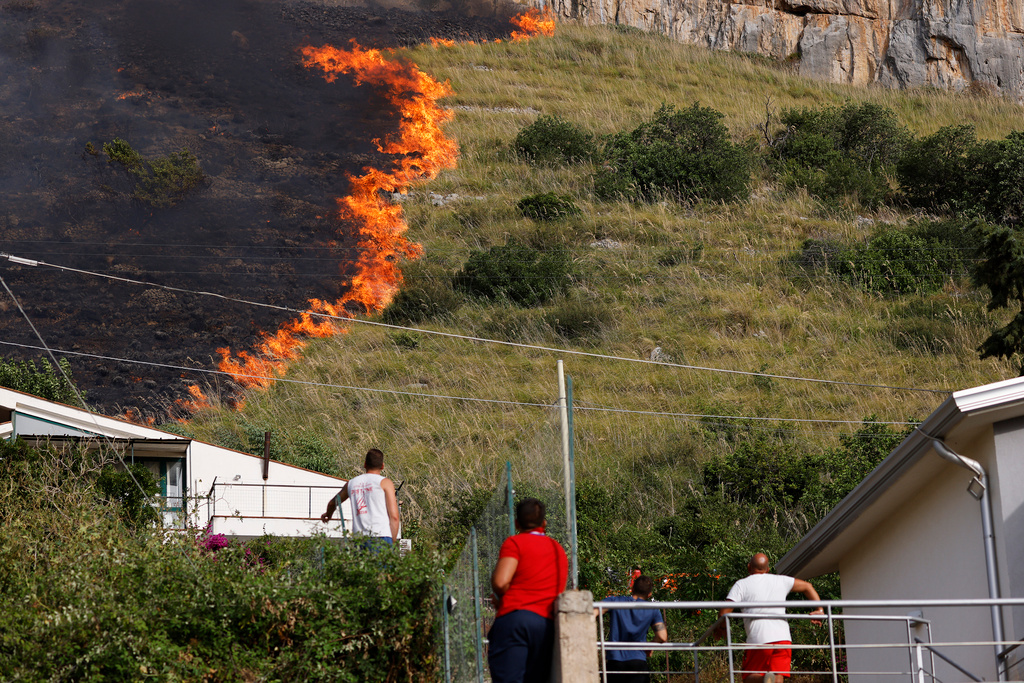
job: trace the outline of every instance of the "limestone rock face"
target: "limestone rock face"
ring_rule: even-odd
[[[793,59],[800,74],[831,81],[858,84],[880,83],[895,87],[929,86],[960,90],[973,86],[1024,102],[1024,0],[749,0],[740,3],[727,0],[541,0],[541,6],[550,6],[558,16],[590,23],[616,23],[665,34],[677,40],[717,49],[754,52],[780,59]]]

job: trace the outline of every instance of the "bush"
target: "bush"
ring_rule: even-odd
[[[911,206],[933,211],[966,212],[977,211],[984,203],[987,188],[976,187],[977,183],[979,156],[979,146],[973,125],[965,124],[945,127],[926,137],[911,141],[897,164],[896,169],[902,195]]]
[[[222,682],[246,680],[359,681],[434,680],[439,674],[436,615],[440,563],[434,555],[417,550],[406,555],[388,549],[374,555],[357,544],[340,544],[322,539],[260,539],[245,544],[144,531],[127,534],[93,489],[98,461],[94,454],[46,452],[0,441],[0,519],[0,656],[0,680],[165,680]]]
[[[53,401],[79,406],[79,400],[73,382],[69,380],[71,376],[70,364],[66,358],[57,359],[58,368],[54,368],[48,359],[43,358],[37,368],[35,361],[12,361],[0,359],[0,386],[38,396]],[[85,392],[81,392],[84,399]]]
[[[592,135],[581,130],[571,123],[556,116],[541,115],[531,124],[521,129],[512,144],[513,150],[520,154],[530,163],[555,165],[562,164],[574,164],[591,160],[596,152],[595,140]]]
[[[502,246],[495,246],[484,252],[475,250],[453,280],[455,288],[475,296],[494,300],[504,299],[521,306],[532,306],[545,302],[557,294],[568,291],[571,279],[571,264],[568,251],[560,245],[553,246],[543,251],[511,240]]]
[[[667,195],[681,201],[732,201],[747,197],[752,161],[750,154],[730,141],[728,129],[722,122],[723,115],[714,109],[701,107],[696,103],[681,111],[670,105],[663,105],[650,120],[632,131],[616,134],[609,139],[600,157],[602,164],[595,177],[595,194],[607,199],[624,198],[651,201]]]
[[[456,310],[463,302],[452,288],[449,277],[424,275],[415,277],[406,277],[406,283],[381,314],[381,320],[387,324],[398,325],[414,324],[434,319]]]
[[[112,142],[103,144],[103,151],[108,155],[108,163],[116,163],[122,166],[133,180],[134,184],[133,198],[155,208],[168,208],[180,202],[187,192],[200,184],[205,178],[195,156],[186,149],[147,161],[123,139],[115,138]]]
[[[873,208],[886,200],[890,193],[888,177],[895,173],[895,166],[910,136],[891,110],[880,105],[848,103],[840,107],[827,107],[815,110],[804,108],[783,111],[780,120],[783,127],[772,142],[772,154],[781,177],[788,185],[803,187],[819,198],[832,201],[847,197]]]
[[[599,302],[574,298],[565,298],[560,301],[549,311],[545,315],[545,322],[560,336],[570,341],[591,340],[598,338],[604,329],[611,325],[613,318],[610,310],[604,305]]]
[[[937,291],[948,278],[969,276],[977,253],[981,223],[956,221],[923,221],[906,229],[886,228],[863,243],[847,246],[836,242],[810,239],[805,241],[796,260],[803,269],[813,271],[828,270],[840,278],[867,291],[890,294]]]
[[[537,220],[554,220],[582,214],[580,208],[568,197],[551,192],[542,194],[531,195],[522,199],[517,203],[517,207],[525,217]]]

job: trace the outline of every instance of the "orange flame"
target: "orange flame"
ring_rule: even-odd
[[[511,36],[513,42],[518,42],[526,40],[536,35],[553,36],[555,31],[555,19],[549,8],[541,13],[537,8],[532,8],[525,13],[511,18],[511,22],[519,27],[522,31],[512,31]]]
[[[382,311],[396,295],[403,280],[399,266],[401,258],[414,259],[422,255],[422,247],[404,238],[408,228],[401,207],[384,199],[384,192],[405,193],[412,183],[434,179],[443,169],[455,168],[459,152],[457,142],[445,136],[441,128],[455,116],[437,103],[440,99],[454,94],[447,82],[438,82],[409,61],[389,61],[380,50],[361,48],[354,39],[350,50],[326,46],[319,48],[308,46],[301,49],[304,66],[323,70],[326,81],[334,82],[340,74],[349,74],[357,85],[367,84],[377,89],[402,115],[397,135],[373,140],[380,152],[397,157],[394,167],[388,171],[366,167],[359,177],[348,176],[352,194],[338,200],[338,218],[358,226],[360,255],[346,295],[334,303],[313,299],[299,320],[288,322],[272,335],[265,332],[253,353],[239,351],[233,356],[229,348],[216,349],[221,356],[218,366],[242,386],[267,388],[286,371],[286,361],[297,359],[308,337],[325,337],[344,331],[332,320],[313,321],[313,313],[352,318],[354,309],[372,313]],[[511,33],[515,42],[536,35],[554,35],[554,20],[551,14],[532,10],[511,20],[522,30]],[[430,39],[434,47],[455,45],[453,40]]]

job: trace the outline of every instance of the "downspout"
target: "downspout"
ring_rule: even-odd
[[[1000,598],[995,555],[991,501],[987,491],[988,485],[987,474],[979,462],[961,455],[953,451],[939,438],[929,435],[918,428],[916,429],[931,440],[938,455],[944,459],[970,471],[975,475],[967,490],[980,503],[989,595],[990,599],[996,600]],[[1003,633],[1002,613],[998,606],[992,604],[990,608],[995,652],[995,660],[998,680],[1005,681],[1005,668],[1001,666]]]

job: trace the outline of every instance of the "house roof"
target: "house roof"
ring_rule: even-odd
[[[1024,415],[1024,377],[959,391],[952,394],[913,432],[902,442],[856,487],[794,546],[775,566],[775,572],[809,578],[836,571],[841,558],[910,497],[941,471],[948,464],[934,452],[933,438],[941,439],[956,452],[994,423]],[[971,476],[965,472],[965,487]]]
[[[205,443],[156,428],[137,424],[124,419],[107,416],[6,388],[0,386],[0,438],[10,438],[16,431],[26,434],[24,430],[14,428],[14,419],[23,418],[40,425],[48,423],[54,425],[56,429],[27,434],[53,441],[82,440],[99,438],[104,441],[145,445],[147,451],[179,452],[183,454],[191,443]],[[211,444],[206,444],[216,449],[241,455],[250,458],[263,459],[259,456]],[[306,468],[270,460],[278,466],[312,472]],[[344,483],[345,478],[315,472],[318,476]]]

